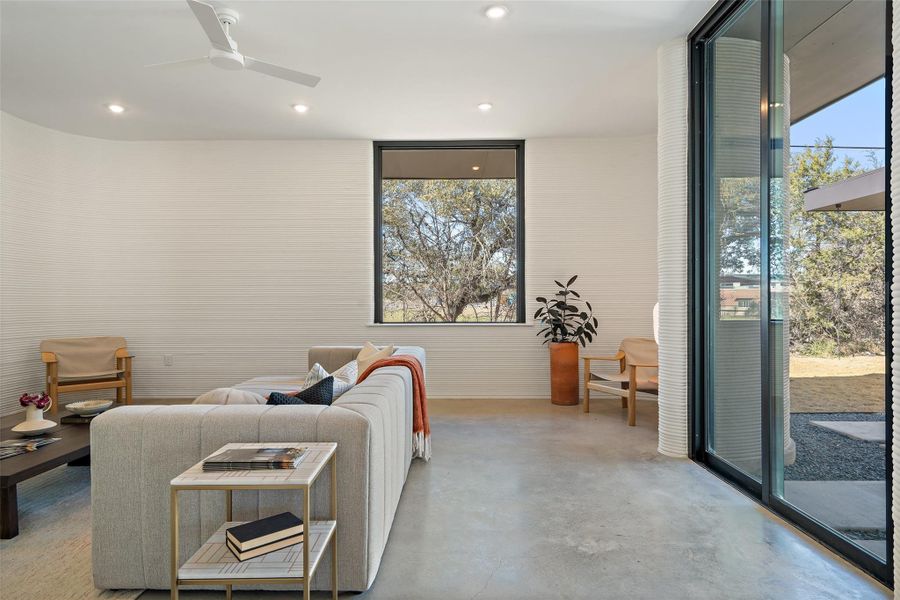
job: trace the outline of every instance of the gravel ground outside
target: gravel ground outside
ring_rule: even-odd
[[[860,480],[876,481],[885,479],[885,449],[882,443],[857,440],[810,424],[810,420],[851,421],[884,421],[884,413],[791,413],[791,435],[797,446],[796,460],[793,465],[785,467],[785,480],[819,481]]]

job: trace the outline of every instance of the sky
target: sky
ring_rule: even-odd
[[[885,144],[885,113],[885,82],[882,78],[822,110],[792,125],[790,133],[790,142],[792,146],[815,143],[816,139],[829,135],[833,137],[835,146],[875,146],[883,148]],[[846,155],[858,161],[865,167],[871,166],[871,162],[865,150],[856,150],[836,149],[836,153],[840,156]],[[874,152],[883,165],[885,154],[883,149]],[[804,148],[792,147],[792,152],[797,153]]]

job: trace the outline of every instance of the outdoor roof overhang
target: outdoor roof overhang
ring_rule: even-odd
[[[841,181],[808,190],[804,194],[804,207],[806,211],[885,211],[885,168],[880,168]]]
[[[885,71],[885,3],[868,0],[817,0],[784,2],[783,48],[789,59],[789,77],[790,121],[795,123],[841,99],[883,76]],[[729,32],[728,36],[759,41],[758,19],[741,19]],[[759,10],[759,4],[755,4],[750,10]]]
[[[819,0],[815,2],[784,2],[784,48],[790,60],[790,107],[791,123],[796,122],[841,99],[884,75],[885,61],[885,3],[866,0]]]

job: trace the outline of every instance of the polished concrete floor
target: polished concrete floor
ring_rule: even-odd
[[[607,598],[612,599],[833,599],[890,597],[888,590],[688,459],[669,459],[656,453],[656,404],[639,401],[638,427],[627,427],[617,399],[592,401],[592,413],[585,416],[580,407],[555,407],[542,400],[450,400],[430,403],[434,459],[429,463],[413,463],[376,582],[366,594],[346,596],[366,600]],[[235,592],[235,598],[298,598],[296,593]],[[222,592],[183,592],[181,597],[192,600],[224,597]],[[168,593],[145,592],[143,600],[167,599]]]

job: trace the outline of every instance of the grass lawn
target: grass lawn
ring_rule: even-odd
[[[885,392],[885,356],[856,356],[836,358],[811,357],[792,354],[790,358],[790,373],[791,387],[790,392],[791,412],[813,413],[856,412],[883,412]]]

